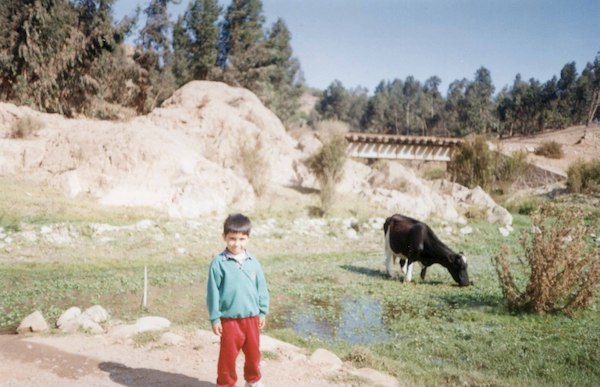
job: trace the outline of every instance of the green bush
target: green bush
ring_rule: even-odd
[[[559,159],[563,157],[564,153],[562,149],[562,145],[553,140],[549,142],[545,142],[543,143],[535,149],[534,154],[541,156],[547,157],[548,158]]]
[[[569,166],[567,173],[567,187],[571,193],[575,193],[600,194],[600,159],[596,159],[589,161],[579,161]]]
[[[496,161],[492,151],[489,148],[486,140],[484,136],[476,136],[474,139],[466,141],[455,151],[451,161],[448,165],[448,170],[453,180],[461,184],[470,188],[478,186],[487,191],[492,187],[496,165]]]
[[[514,279],[509,259],[510,251],[505,245],[494,259],[497,275],[509,309],[513,311],[533,312],[539,314],[561,311],[570,315],[593,304],[595,300],[595,295],[600,285],[600,255],[596,246],[588,239],[593,230],[585,221],[585,215],[579,207],[546,204],[531,214],[532,227],[530,232],[523,232],[521,243],[525,259],[520,261],[520,275],[528,279],[523,291]]]
[[[448,171],[453,181],[471,188],[479,186],[486,191],[496,191],[503,192],[508,190],[509,186],[516,182],[520,178],[527,176],[531,170],[531,164],[528,163],[526,152],[515,152],[509,157],[503,156],[498,152],[490,149],[484,136],[478,136],[470,140],[465,141],[455,152],[450,163],[448,165]]]

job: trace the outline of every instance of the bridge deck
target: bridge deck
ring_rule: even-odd
[[[348,154],[350,157],[375,158],[438,161],[450,161],[452,153],[455,147],[461,144],[463,140],[455,138],[429,137],[421,136],[407,136],[359,133],[348,133],[345,137],[348,142]]]

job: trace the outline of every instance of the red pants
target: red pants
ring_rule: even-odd
[[[236,362],[240,349],[244,352],[245,357],[244,374],[244,378],[247,382],[252,383],[259,381],[262,377],[259,369],[260,358],[259,337],[259,316],[235,319],[221,319],[221,324],[223,329],[220,342],[220,350],[218,362],[218,370],[217,387],[235,387],[237,379],[236,366]]]

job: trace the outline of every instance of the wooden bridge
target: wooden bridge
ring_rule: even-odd
[[[463,142],[461,139],[451,138],[416,136],[387,135],[377,134],[353,133],[349,133],[344,136],[348,142],[348,156],[360,158],[383,159],[419,160],[428,161],[438,161],[449,162],[454,149]]]

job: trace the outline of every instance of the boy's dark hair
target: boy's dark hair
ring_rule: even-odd
[[[224,223],[224,232],[223,230],[224,235],[231,233],[241,233],[249,236],[251,229],[251,223],[250,219],[241,213],[232,214],[227,217]]]

